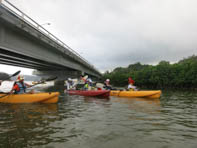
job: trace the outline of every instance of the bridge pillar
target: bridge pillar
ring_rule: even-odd
[[[65,80],[69,78],[79,78],[82,73],[80,72],[82,71],[73,71],[69,70],[59,71],[44,71],[34,70],[33,73],[33,75],[37,75],[42,77],[57,76],[58,78],[58,80]]]
[[[81,71],[81,75],[85,75],[85,72],[83,71]]]
[[[5,36],[4,37],[5,32],[3,28],[0,28],[0,41],[1,45],[5,43],[4,42]]]

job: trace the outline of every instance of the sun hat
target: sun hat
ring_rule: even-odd
[[[18,81],[24,80],[24,76],[23,75],[19,75],[17,78],[17,82]]]

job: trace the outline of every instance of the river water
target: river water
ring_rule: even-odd
[[[91,97],[71,96],[64,94],[62,88],[50,87],[47,91],[60,91],[61,95],[57,104],[0,104],[0,148],[21,148],[25,147],[40,148],[100,148],[197,148],[197,96],[196,92],[180,91],[163,91],[161,99],[151,100],[137,98],[129,99],[125,98],[111,97],[108,99],[100,99]],[[40,86],[39,91],[46,91]]]

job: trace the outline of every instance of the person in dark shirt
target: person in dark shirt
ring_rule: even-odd
[[[110,79],[106,79],[106,81],[104,83],[104,88],[107,90],[111,90],[112,88],[110,84]]]

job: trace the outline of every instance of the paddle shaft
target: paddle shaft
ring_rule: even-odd
[[[45,80],[43,80],[35,84],[30,86],[29,88],[35,86],[39,84],[42,84],[49,81],[52,81],[58,78],[56,77],[51,77],[53,78],[49,78]]]
[[[11,94],[8,94],[10,93],[6,94],[2,96],[0,96],[0,99]]]

